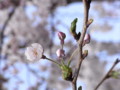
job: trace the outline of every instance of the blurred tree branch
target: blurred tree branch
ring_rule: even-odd
[[[4,33],[7,26],[15,12],[16,8],[15,6],[10,13],[9,11],[8,17],[3,26],[1,30],[0,31],[0,53],[1,55],[2,53],[2,47],[4,39]],[[2,58],[2,56],[0,55],[0,61]]]
[[[67,4],[74,2],[82,2],[82,0],[66,0]],[[93,1],[100,2],[105,1],[109,1],[113,2],[114,1],[119,1],[117,0],[91,0]]]
[[[104,77],[100,82],[99,84],[98,82],[98,84],[95,88],[94,90],[97,90],[103,82],[109,78],[111,77],[109,76],[111,72],[112,72],[114,68],[120,61],[119,59],[116,59],[116,60],[110,69]]]

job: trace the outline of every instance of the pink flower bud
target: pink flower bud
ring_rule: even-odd
[[[62,49],[58,49],[56,52],[56,53],[59,58],[63,58],[65,55],[65,51]]]
[[[62,32],[58,32],[58,36],[60,40],[64,40],[66,38],[66,34]]]
[[[90,38],[91,40],[90,35],[91,34],[86,34],[84,38],[85,44],[91,43],[90,42]]]

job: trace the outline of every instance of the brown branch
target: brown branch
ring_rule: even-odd
[[[14,11],[11,11],[8,15],[8,17],[3,26],[1,30],[0,37],[1,41],[0,39],[0,54],[1,54],[2,50],[2,46],[4,37],[4,33],[6,28],[8,24],[15,12],[16,8],[16,7],[12,10]],[[1,59],[1,55],[0,55],[0,59]]]
[[[75,2],[82,2],[82,0],[66,0],[67,4],[69,4]],[[117,1],[119,0],[92,0],[92,1],[100,3],[99,2],[107,1],[112,2]]]
[[[83,59],[83,53],[82,55],[83,50],[83,46],[81,45],[83,45],[83,41],[88,27],[87,26],[88,19],[89,11],[91,0],[83,0],[84,8],[84,19],[83,28],[81,34],[81,36],[78,42],[79,52],[79,61],[76,69],[74,75],[72,83],[73,90],[77,90],[77,85],[76,84],[79,73]]]
[[[4,39],[4,33],[7,26],[14,14],[17,7],[16,5],[10,13],[9,11],[8,17],[0,31],[0,64],[1,64],[2,58],[3,60],[2,55],[2,48],[4,41],[3,43]],[[1,65],[0,65],[0,66],[1,66]]]
[[[105,76],[95,88],[94,90],[97,90],[104,81],[109,78],[109,74],[111,73],[114,68],[120,61],[119,59],[116,59],[116,60],[110,69]]]

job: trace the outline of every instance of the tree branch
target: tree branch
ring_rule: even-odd
[[[6,28],[8,24],[15,12],[16,8],[16,6],[8,15],[8,17],[3,26],[0,33],[0,55],[2,51],[3,40],[4,38],[4,33]],[[1,54],[0,56],[0,61],[1,59]]]
[[[17,7],[15,6],[11,12],[9,12],[7,20],[5,22],[1,30],[0,30],[0,65],[3,58],[2,58],[2,47],[4,42],[3,41],[4,41],[4,33],[6,28],[8,24],[13,16]],[[1,65],[0,66],[1,66]]]
[[[105,76],[95,88],[94,90],[97,90],[104,81],[109,78],[109,74],[111,73],[114,68],[120,61],[119,59],[116,59],[116,60],[110,69]]]
[[[83,59],[83,52],[82,54],[83,50],[83,43],[86,32],[88,27],[87,26],[88,19],[89,11],[91,0],[83,0],[84,8],[84,16],[83,29],[82,30],[80,39],[78,40],[79,54],[79,61],[76,69],[75,70],[75,71],[72,83],[73,90],[77,90],[77,85],[76,84],[79,73]]]

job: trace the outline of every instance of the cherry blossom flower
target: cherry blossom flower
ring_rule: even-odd
[[[33,44],[30,45],[32,46],[27,47],[25,51],[25,54],[28,60],[31,61],[37,61],[41,59],[43,55],[44,50],[42,46],[41,45],[37,43],[33,43]]]

